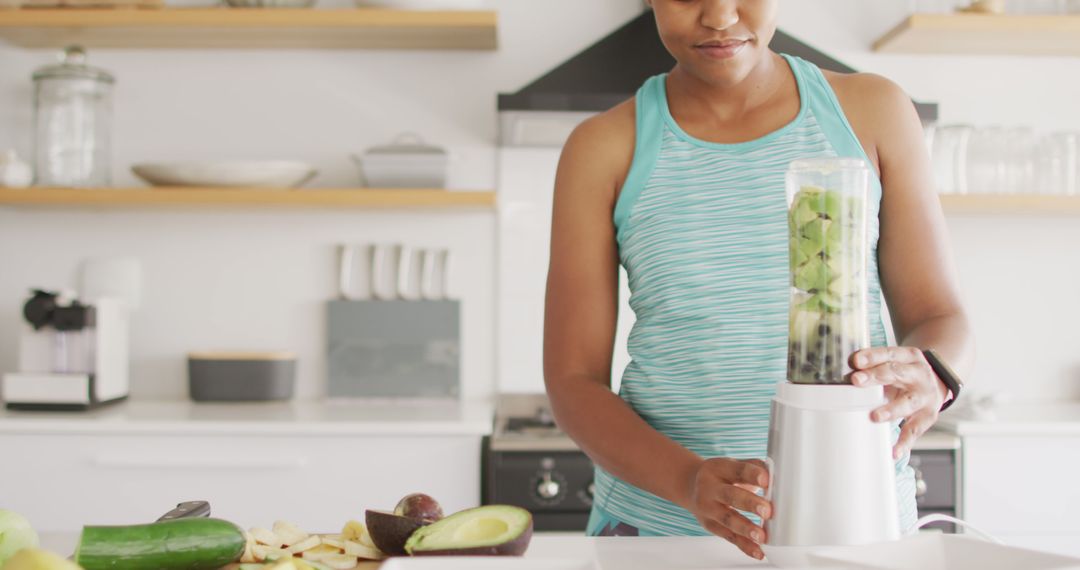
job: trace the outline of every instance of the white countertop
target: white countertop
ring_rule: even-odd
[[[189,401],[129,401],[86,412],[40,412],[0,410],[0,433],[49,434],[108,434],[265,435],[317,436],[328,435],[379,435],[398,436],[421,435],[486,435],[492,431],[493,406],[489,402],[431,403],[304,401],[277,403],[197,403]]]
[[[957,413],[947,412],[940,417],[935,427],[962,436],[983,435],[1080,435],[1080,402],[1054,402],[1000,403],[988,409],[969,409],[957,410]]]
[[[600,570],[680,570],[773,568],[771,564],[750,558],[733,546],[720,538],[710,537],[613,537],[596,538],[581,536],[550,535],[534,534],[525,559],[559,561],[595,560]],[[74,533],[66,534],[42,534],[42,547],[60,554],[73,552],[78,536]]]

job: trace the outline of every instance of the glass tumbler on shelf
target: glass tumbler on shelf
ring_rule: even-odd
[[[1038,154],[1039,158],[1037,171],[1038,175],[1038,192],[1045,194],[1072,195],[1080,193],[1080,132],[1058,132],[1045,135],[1041,138]]]
[[[968,189],[966,168],[968,145],[973,129],[970,125],[945,125],[935,129],[931,153],[932,166],[934,174],[936,190],[940,193],[967,193]]]
[[[88,187],[108,186],[110,182],[112,89],[115,79],[108,72],[86,65],[86,51],[80,46],[70,46],[63,51],[60,63],[43,67],[33,72],[34,90],[34,145],[35,185],[42,186]]]
[[[793,161],[786,174],[790,255],[790,284],[788,381],[804,384],[850,384],[849,358],[853,352],[869,346],[868,307],[868,199],[871,171],[865,160],[849,158],[823,158]]]

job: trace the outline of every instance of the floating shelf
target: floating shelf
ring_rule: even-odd
[[[497,15],[495,11],[412,11],[377,9],[201,8],[126,9],[26,9],[0,10],[0,38],[19,46],[30,48],[60,48],[70,44],[107,48],[253,48],[416,49],[492,50],[497,46]]]
[[[1067,215],[1071,216],[1080,215],[1080,195],[990,194],[947,194],[939,196],[946,215],[961,214],[1004,214]]]
[[[114,208],[152,206],[169,207],[273,207],[299,209],[304,208],[490,208],[495,205],[496,195],[494,191],[460,191],[413,189],[324,189],[174,188],[100,188],[86,189],[34,187],[23,189],[0,189],[0,206],[65,207],[93,207]]]
[[[954,14],[913,14],[873,44],[874,51],[891,53],[1017,55],[1080,55],[1080,14],[1046,15],[1011,15],[958,13]]]

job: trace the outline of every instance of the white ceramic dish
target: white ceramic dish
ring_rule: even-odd
[[[202,161],[135,164],[132,169],[135,175],[152,185],[161,186],[232,187],[287,188],[297,187],[308,181],[316,174],[316,170],[309,164],[296,161]]]

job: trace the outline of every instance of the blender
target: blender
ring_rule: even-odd
[[[851,386],[849,358],[856,351],[870,346],[868,311],[868,199],[871,171],[864,159],[820,158],[792,162],[786,176],[790,254],[790,322],[787,374],[771,404],[767,462],[772,476],[767,498],[773,503],[773,517],[766,522],[767,540],[764,550],[773,563],[799,563],[797,553],[821,546],[842,546],[868,544],[900,538],[890,424],[872,422],[869,412],[885,403],[884,388]]]

